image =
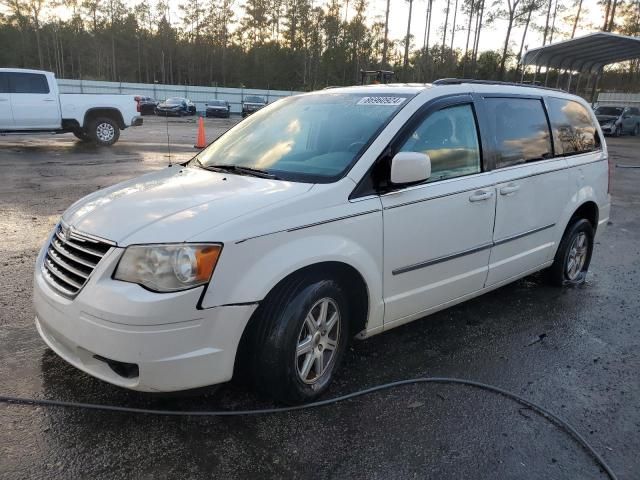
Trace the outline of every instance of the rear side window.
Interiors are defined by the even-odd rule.
[[[0,93],[10,93],[9,90],[9,74],[7,73],[0,72]]]
[[[400,151],[420,152],[429,155],[431,162],[431,174],[429,182],[462,176],[481,172],[481,158],[474,113],[470,104],[447,107],[428,116],[416,129],[401,148]]]
[[[513,98],[485,98],[489,118],[493,123],[497,152],[496,167],[501,168],[533,161],[552,158],[552,150],[550,134],[546,115],[541,100],[537,99]]]
[[[49,94],[49,88],[46,76],[42,74],[26,73],[10,73],[10,80],[12,93]]]
[[[556,154],[561,155],[567,155],[576,154],[594,151],[600,149],[600,143],[596,128],[589,112],[584,106],[575,101],[558,98],[548,98],[549,114],[556,146]]]

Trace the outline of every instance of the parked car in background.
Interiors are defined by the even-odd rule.
[[[121,131],[131,126],[142,125],[143,120],[139,113],[138,104],[133,95],[77,94],[60,94],[54,73],[36,70],[0,68],[0,134],[5,133],[33,134],[40,133],[72,133],[80,140],[93,142],[100,145],[109,146],[117,142]]]
[[[638,135],[640,132],[640,110],[634,107],[604,106],[600,106],[595,109],[596,116],[604,134],[619,136],[625,134]]]
[[[159,102],[154,99],[150,97],[136,96],[135,98],[138,103],[138,111],[143,115],[153,115],[157,106]]]
[[[227,101],[221,100],[212,100],[205,104],[205,113],[206,117],[216,117],[229,118],[230,114],[230,105]]]
[[[180,116],[195,115],[196,111],[195,103],[188,99],[183,97],[172,97],[158,104],[155,110],[157,115],[170,116]]]
[[[593,250],[609,219],[608,152],[593,111],[583,99],[557,90],[449,80],[431,85],[388,85],[338,88],[289,97],[274,103],[234,126],[184,165],[165,168],[91,194],[70,206],[46,240],[35,264],[33,295],[38,332],[51,349],[71,364],[100,379],[128,389],[159,392],[189,389],[228,381],[239,371],[263,392],[288,404],[314,400],[326,391],[352,338],[367,338],[490,291],[540,270],[556,286],[584,284]]]
[[[243,98],[242,107],[242,116],[243,118],[265,107],[267,104],[266,100],[260,96],[247,96]]]

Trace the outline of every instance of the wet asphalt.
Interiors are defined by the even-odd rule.
[[[561,429],[520,404],[488,392],[467,387],[429,384],[404,387],[309,411],[243,418],[176,418],[0,404],[0,479],[44,478],[143,479],[174,478],[348,478],[601,479],[607,477],[585,450]],[[612,219],[595,250],[586,286],[563,290],[546,286],[538,276],[529,277],[471,301],[364,341],[352,343],[329,397],[385,382],[421,376],[459,377],[493,384],[535,401],[568,421],[599,451],[621,479],[640,479],[640,294],[640,169],[614,168]],[[95,190],[168,164],[165,120],[146,117],[144,127],[125,131],[116,147],[103,149],[80,144],[71,136],[0,137],[0,394],[165,409],[240,409],[272,406],[243,385],[231,384],[186,395],[163,396],[130,392],[92,378],[67,364],[46,348],[34,328],[31,300],[32,272],[38,248],[63,211],[76,199]],[[182,161],[193,155],[196,127],[193,119],[169,121],[172,161]],[[640,138],[607,139],[614,164],[639,165]],[[227,129],[235,120],[207,120],[208,140]]]

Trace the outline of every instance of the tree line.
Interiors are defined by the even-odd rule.
[[[540,34],[543,44],[574,37],[579,27],[638,36],[640,29],[640,0],[598,0],[597,4],[574,0],[184,0],[174,9],[168,0],[128,2],[121,0],[0,0],[0,65],[51,70],[59,77],[134,82],[303,90],[359,83],[361,70],[390,69],[395,71],[397,80],[423,82],[444,77],[472,77],[484,79],[519,80],[522,73],[518,64],[534,32]],[[639,63],[632,60],[605,73],[602,85],[612,88],[631,88],[638,81]],[[389,17],[402,1],[407,4],[406,33],[402,38],[389,38]],[[506,30],[493,49],[480,50],[481,39],[494,33],[493,27],[498,23]],[[602,23],[594,26],[588,23],[588,8],[602,15]],[[423,29],[412,31],[413,19],[423,18]],[[381,6],[385,14],[376,17],[371,14],[372,6]],[[438,10],[444,14],[444,21],[438,24],[431,19]],[[453,46],[459,35],[464,39],[464,48]]]

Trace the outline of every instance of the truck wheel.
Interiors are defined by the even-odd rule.
[[[78,139],[83,142],[88,142],[92,141],[91,137],[83,130],[78,130],[73,132],[74,136]]]
[[[260,391],[277,400],[291,404],[295,404],[314,400],[327,390],[340,363],[348,342],[349,330],[349,311],[345,293],[340,284],[334,280],[299,276],[288,280],[271,293],[259,308],[251,333],[250,358],[248,367],[252,374],[254,384]]]
[[[561,241],[555,256],[554,262],[546,271],[546,279],[552,284],[556,286],[573,285],[579,285],[585,282],[590,262],[593,249],[594,235],[594,231],[590,222],[585,219],[577,219],[568,227]]]
[[[89,130],[91,137],[95,140],[98,145],[105,146],[110,146],[117,142],[121,133],[118,125],[113,119],[105,117],[94,119]]]

